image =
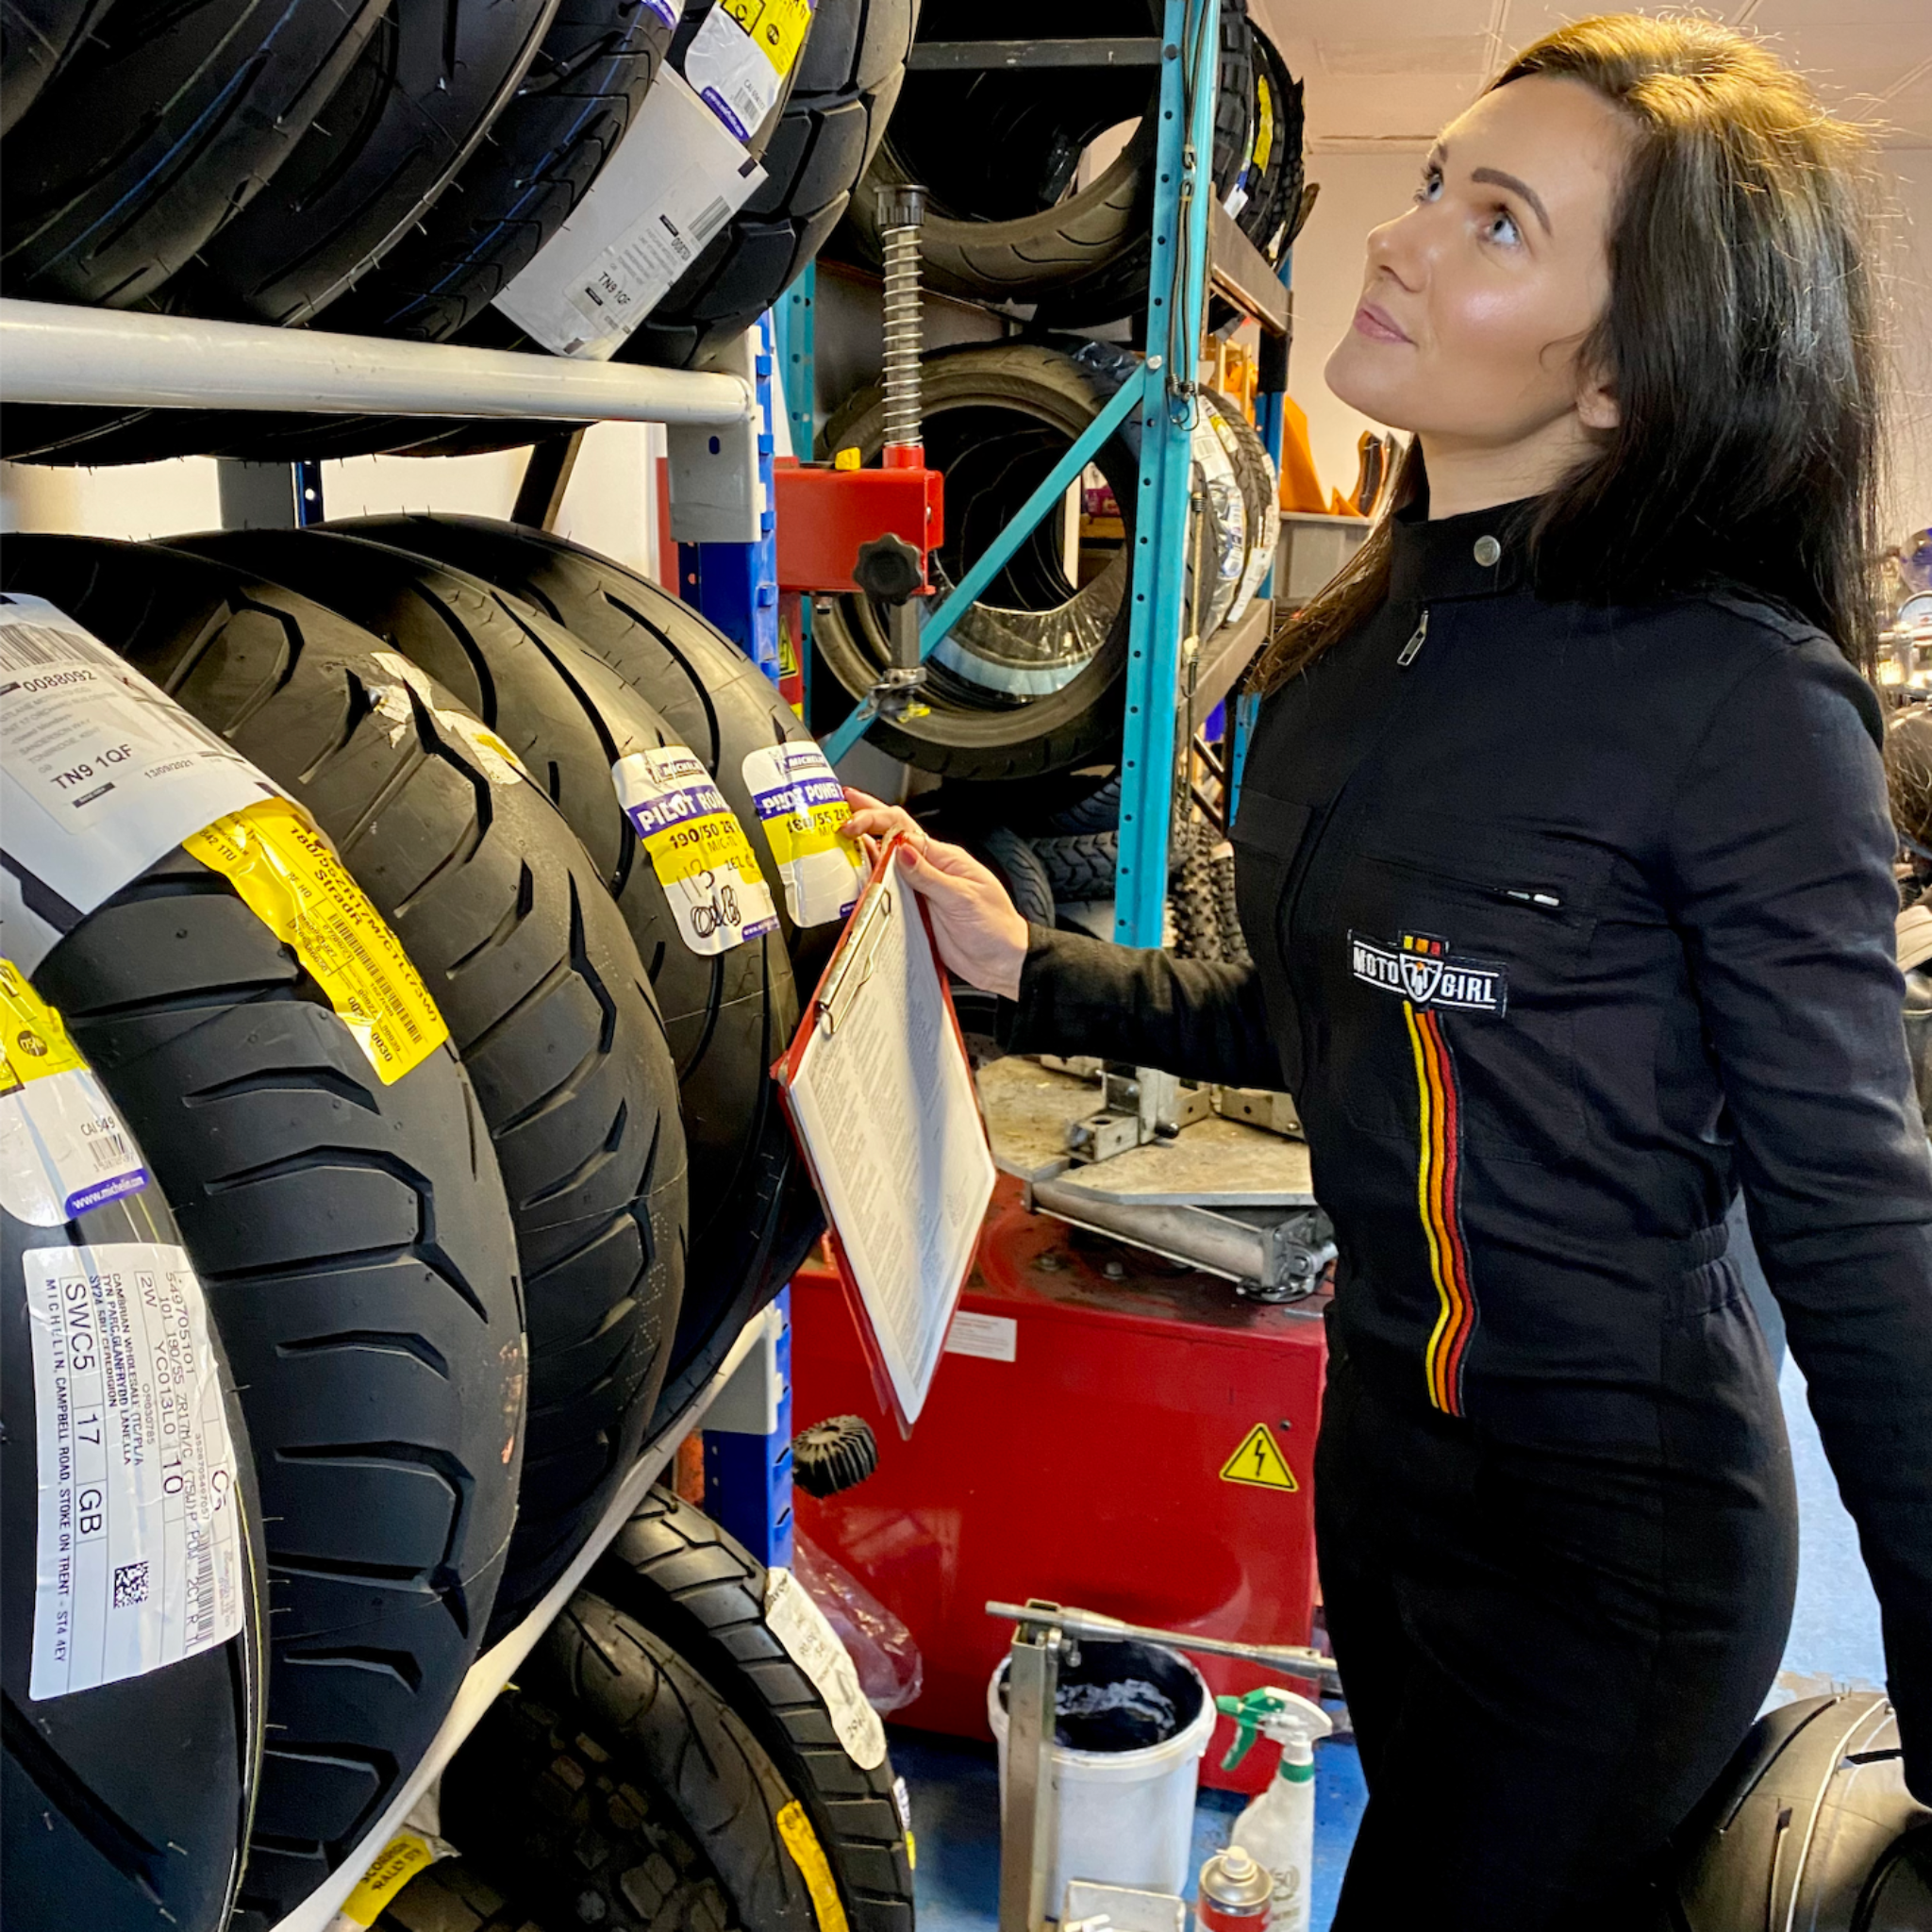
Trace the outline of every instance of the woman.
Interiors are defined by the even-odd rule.
[[[1765,50],[1717,25],[1617,16],[1564,28],[1525,51],[1438,142],[1410,209],[1370,236],[1363,302],[1326,375],[1343,400],[1412,436],[1393,517],[1269,649],[1234,835],[1251,969],[1188,962],[1025,925],[982,867],[936,842],[911,861],[949,965],[1003,996],[1013,1048],[1105,1055],[1205,1078],[1293,1090],[1341,1252],[1316,1490],[1324,1598],[1372,1794],[1335,1924],[1349,1932],[1646,1926],[1665,1843],[1750,1726],[1778,1666],[1795,1580],[1795,1504],[1774,1374],[1724,1236],[1738,1187],[1879,1594],[1911,1789],[1932,1803],[1932,1167],[1903,1047],[1879,706],[1865,679],[1874,400],[1855,142]],[[906,824],[904,814],[856,796],[862,834]]]

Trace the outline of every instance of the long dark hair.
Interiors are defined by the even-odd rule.
[[[1860,669],[1871,669],[1877,627],[1872,563],[1876,547],[1878,366],[1867,232],[1868,170],[1863,134],[1823,111],[1805,82],[1755,40],[1706,20],[1622,14],[1586,20],[1554,32],[1524,51],[1491,84],[1491,90],[1535,74],[1573,78],[1591,87],[1626,115],[1634,135],[1610,230],[1608,305],[1581,351],[1585,365],[1607,372],[1621,416],[1594,452],[1540,501],[1527,535],[1534,585],[1546,597],[1624,604],[1723,581],[1785,604],[1825,631]],[[1271,691],[1357,625],[1386,597],[1391,542],[1385,517],[1343,572],[1279,629],[1256,668],[1253,686]],[[1392,511],[1426,487],[1420,447],[1410,443],[1390,496]]]

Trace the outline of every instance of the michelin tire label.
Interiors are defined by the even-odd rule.
[[[242,1527],[237,1469],[201,1286],[184,1250],[168,1244],[127,1242],[29,1249],[23,1257],[35,1382],[39,1509],[30,1698],[41,1701],[143,1674],[225,1642],[242,1628],[244,1613]]]

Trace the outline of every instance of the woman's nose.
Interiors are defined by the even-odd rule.
[[[1370,271],[1385,273],[1410,292],[1420,289],[1422,258],[1425,244],[1424,238],[1418,233],[1420,209],[1412,208],[1372,230],[1368,238],[1367,256]]]

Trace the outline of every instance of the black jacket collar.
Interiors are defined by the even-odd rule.
[[[1392,541],[1391,596],[1397,603],[1427,604],[1445,599],[1488,596],[1514,590],[1524,579],[1525,534],[1535,498],[1429,522],[1425,498],[1395,512],[1391,520]]]

